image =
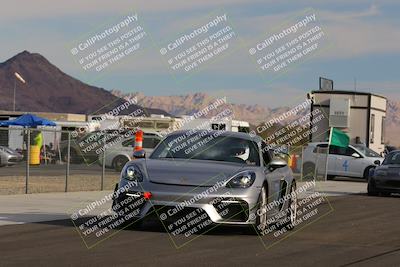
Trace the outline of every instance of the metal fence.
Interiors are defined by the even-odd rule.
[[[107,148],[106,141],[99,136],[95,136],[89,140],[72,137],[71,132],[41,128],[10,127],[8,128],[0,128],[0,194],[40,193],[49,192],[57,192],[103,190],[112,190],[119,177],[119,171],[106,165],[106,161],[102,160],[113,156],[112,149]]]
[[[297,180],[302,181],[309,181],[313,180],[318,181],[323,181],[327,180],[327,174],[326,167],[327,169],[328,152],[326,148],[325,149],[317,147],[315,152],[314,150],[312,155],[305,156],[305,150],[307,145],[302,146],[292,146],[288,148],[288,155],[289,153],[288,163],[292,170]]]
[[[128,159],[129,155],[133,154],[135,137],[133,132],[124,133],[118,132],[114,135],[103,131],[93,132],[82,136],[73,134],[69,132],[46,128],[24,128],[15,126],[7,128],[0,128],[0,194],[40,193],[47,192],[62,192],[100,190],[112,190],[119,179],[119,171]],[[305,146],[289,147],[285,153],[290,167],[298,181],[308,181],[312,180],[321,181],[326,180],[327,150],[313,151],[313,163],[310,167],[304,155]],[[117,138],[121,136],[125,136],[122,141]]]

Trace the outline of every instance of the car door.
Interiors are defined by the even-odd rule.
[[[336,175],[347,176],[354,176],[356,177],[360,175],[359,172],[360,167],[359,166],[361,159],[353,157],[352,154],[356,153],[359,154],[353,148],[349,147],[344,147],[330,146],[330,152],[335,158],[335,163]]]
[[[369,164],[368,165],[368,160],[359,152],[353,148],[354,147],[349,146],[346,151],[346,157],[348,158],[348,162],[344,164],[347,164],[351,174],[351,176],[358,177],[363,177],[365,169]],[[353,157],[353,154],[357,154],[359,155],[358,159],[357,157]]]

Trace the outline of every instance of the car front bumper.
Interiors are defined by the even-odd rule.
[[[376,188],[380,191],[386,192],[399,193],[400,193],[400,177],[380,177],[376,178],[376,176],[374,179]]]
[[[255,223],[255,215],[260,189],[255,187],[251,187],[247,189],[243,189],[219,188],[215,191],[210,190],[210,187],[170,185],[147,182],[143,184],[139,183],[136,187],[132,187],[126,192],[122,193],[114,200],[113,207],[117,204],[125,205],[128,203],[135,203],[135,208],[134,217],[140,219],[144,219],[148,217],[157,217],[164,221],[178,220],[178,219],[194,209],[200,210],[206,213],[209,218],[213,223],[219,224],[250,225]],[[146,199],[143,192],[151,192],[151,197]],[[123,179],[118,187],[120,188],[124,185]]]

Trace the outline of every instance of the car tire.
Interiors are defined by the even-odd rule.
[[[264,231],[268,228],[267,217],[267,212],[266,208],[268,201],[268,191],[266,186],[264,185],[261,189],[260,194],[258,199],[258,203],[256,212],[256,222],[255,226],[256,232],[258,235],[262,235]],[[257,212],[258,210],[263,211],[261,212]]]
[[[143,223],[143,219],[139,219],[133,220],[135,219],[125,220],[123,216],[118,215],[118,211],[113,211],[117,213],[117,219],[114,221],[118,221],[120,220],[123,222],[117,227],[122,230],[123,229],[133,229],[137,230],[142,228]]]
[[[289,201],[287,211],[287,215],[286,222],[285,226],[287,230],[291,230],[295,228],[297,218],[297,214],[298,202],[296,190],[296,182],[293,180],[289,194],[291,194],[291,196],[289,199]]]
[[[70,151],[70,163],[82,164],[81,163],[83,162],[83,158],[78,153],[75,149],[71,148]],[[62,160],[63,162],[67,162],[68,158],[68,148],[65,148],[62,152]]]
[[[335,176],[333,175],[327,175],[327,180],[334,180]]]
[[[384,197],[388,197],[392,195],[391,194],[390,192],[380,192],[380,195]]]
[[[113,161],[112,165],[114,169],[118,172],[121,172],[123,168],[125,165],[129,160],[127,157],[123,156],[118,156],[114,158]]]
[[[140,219],[136,221],[131,220],[125,221],[119,226],[119,229],[127,229],[140,230],[143,226],[143,219]]]
[[[377,189],[375,185],[375,182],[373,178],[369,178],[367,188],[367,194],[370,196],[377,196],[379,195],[379,191]]]
[[[308,179],[309,177],[313,178],[311,180],[315,179],[314,178],[315,172],[315,164],[311,162],[307,162],[303,164],[303,179],[309,180]]]

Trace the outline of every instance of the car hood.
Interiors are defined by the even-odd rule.
[[[367,159],[372,163],[373,163],[377,160],[379,160],[381,164],[383,162],[384,158],[382,157],[366,157],[366,159]]]
[[[161,159],[149,159],[145,162],[148,177],[151,182],[167,184],[195,186],[212,186],[216,184],[216,182],[223,182],[230,178],[235,174],[243,170],[245,166],[232,163],[220,162],[201,160],[189,160],[167,159],[159,160]]]

